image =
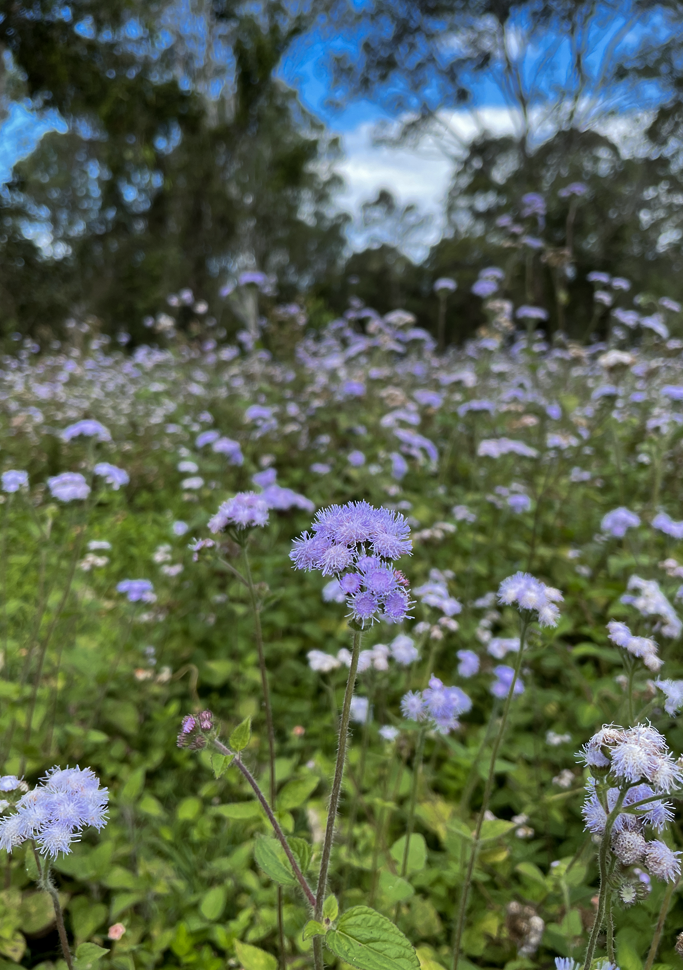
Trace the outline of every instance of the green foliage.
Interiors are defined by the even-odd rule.
[[[419,962],[414,949],[402,932],[388,919],[369,907],[357,906],[343,914],[334,930],[330,930],[325,937],[325,944],[336,956],[360,970],[418,970]]]

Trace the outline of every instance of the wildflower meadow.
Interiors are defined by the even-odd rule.
[[[341,318],[312,328],[301,306],[279,305],[265,276],[250,273],[236,289],[254,310],[249,326],[231,338],[199,297],[181,291],[149,325],[150,342],[132,349],[86,325],[73,325],[68,339],[42,348],[30,338],[9,348],[1,361],[0,658],[0,968],[191,968],[408,970],[678,968],[683,950],[683,907],[679,897],[683,734],[676,719],[683,705],[683,508],[679,483],[683,459],[683,346],[679,306],[664,294],[632,298],[628,281],[593,273],[596,305],[609,319],[605,339],[582,344],[537,328],[548,316],[542,307],[514,306],[505,296],[505,273],[485,267],[474,288],[489,322],[474,339],[446,351],[403,310],[381,316],[356,299]],[[178,308],[195,312],[193,337],[176,327]],[[440,280],[440,313],[456,283]]]

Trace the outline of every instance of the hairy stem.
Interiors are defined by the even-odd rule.
[[[406,832],[406,841],[403,856],[400,874],[403,879],[406,874],[408,862],[410,841],[413,833],[415,808],[420,775],[424,751],[426,732],[426,726],[421,726],[419,733],[417,742],[409,807],[408,820]]]
[[[275,807],[276,793],[275,762],[275,739],[272,709],[260,618],[260,609],[252,576],[246,542],[243,547],[243,554],[245,566],[246,579],[254,618],[255,632],[266,718],[269,753],[269,766],[270,798],[271,804]],[[284,970],[285,963],[283,907],[282,887],[277,886],[277,897],[278,933],[280,948],[280,970]],[[232,571],[241,579],[237,570]]]
[[[495,778],[495,765],[505,732],[516,684],[520,673],[525,644],[528,621],[523,618],[520,636],[520,646],[515,666],[513,679],[506,698],[498,731],[493,744],[490,765],[486,781],[482,803],[472,841],[472,846],[461,897],[460,908],[454,932],[452,970],[457,970],[459,961],[466,914],[473,874],[478,853],[484,817],[488,809]]]
[[[73,963],[57,889],[52,881],[49,862],[42,863],[35,842],[31,840],[35,860],[39,876],[39,885],[41,889],[49,894],[52,899],[58,933],[65,960],[69,970],[73,970]]]
[[[339,731],[337,756],[333,778],[324,840],[315,902],[314,919],[320,921],[325,897],[336,818],[342,785],[349,731],[350,711],[358,665],[362,635],[361,630],[354,630],[353,636],[352,655],[343,703]],[[314,940],[314,957],[316,970],[322,970],[322,941],[317,936]]]
[[[598,907],[587,949],[584,964],[584,970],[590,970],[601,928],[604,921],[611,889],[609,885],[609,852],[612,828],[620,811],[626,791],[622,791],[613,810],[608,815],[598,855],[600,885]]]
[[[212,743],[222,755],[233,758],[233,763],[241,772],[254,792],[265,812],[277,838],[281,844],[289,861],[295,875],[311,906],[315,906],[316,898],[299,867],[283,832],[273,812],[271,807],[260,788],[256,780],[242,761],[239,755],[231,751],[228,747],[215,738]]]

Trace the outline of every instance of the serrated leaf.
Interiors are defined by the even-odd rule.
[[[239,752],[246,748],[251,738],[251,717],[249,716],[234,729],[229,738],[229,746],[234,752]]]
[[[339,912],[338,902],[335,896],[331,895],[325,899],[323,906],[323,916],[331,921],[335,921]]]
[[[413,834],[410,838],[406,871],[409,873],[423,869],[426,863],[427,855],[427,847],[424,837],[420,834]],[[394,843],[391,848],[390,853],[399,868],[402,868],[406,844],[406,836],[403,836]]]
[[[545,887],[546,885],[546,879],[542,871],[533,862],[525,861],[518,864],[515,868],[520,874],[533,881]]]
[[[238,959],[244,970],[277,970],[278,963],[276,958],[271,954],[261,949],[250,944],[239,941],[235,941],[235,948]]]
[[[480,841],[486,841],[496,839],[505,835],[515,827],[515,823],[501,819],[491,819],[484,821],[482,825]]]
[[[360,970],[419,970],[419,961],[415,950],[403,933],[388,919],[369,907],[359,906],[352,908],[342,915],[335,930],[329,931],[325,938],[325,944],[336,956]]]
[[[289,837],[288,843],[296,861],[303,874],[309,869],[312,853],[312,846],[304,839],[296,837]]]
[[[305,941],[317,935],[325,935],[326,930],[322,923],[315,920],[311,920],[306,923],[303,931],[302,938]]]
[[[309,776],[288,782],[282,789],[277,797],[277,806],[279,811],[288,811],[299,807],[308,799],[318,785],[319,779],[315,776]]]
[[[86,942],[79,945],[76,949],[74,967],[78,970],[88,970],[98,961],[109,953],[108,949],[89,942]]]
[[[261,836],[255,841],[254,854],[255,860],[257,864],[269,878],[280,885],[287,886],[294,886],[298,884],[282,847],[277,839],[271,837]]]

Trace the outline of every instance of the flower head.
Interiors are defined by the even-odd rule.
[[[3,492],[12,493],[17,491],[23,486],[28,486],[28,473],[25,471],[12,469],[2,473],[1,480]]]
[[[548,586],[527,573],[518,572],[512,576],[507,578],[501,583],[498,594],[498,599],[500,603],[511,605],[516,603],[520,610],[527,610],[536,612],[538,621],[541,626],[557,626],[560,614],[556,604],[562,601],[563,597],[559,590]]]
[[[86,499],[90,492],[90,487],[82,474],[75,472],[64,472],[59,475],[48,478],[47,482],[51,495],[55,498],[65,502],[71,501],[77,499]]]
[[[208,525],[211,532],[218,533],[230,526],[240,530],[252,527],[263,527],[268,523],[269,515],[269,506],[263,497],[253,492],[240,492],[230,499],[222,503],[215,515],[210,519]]]

